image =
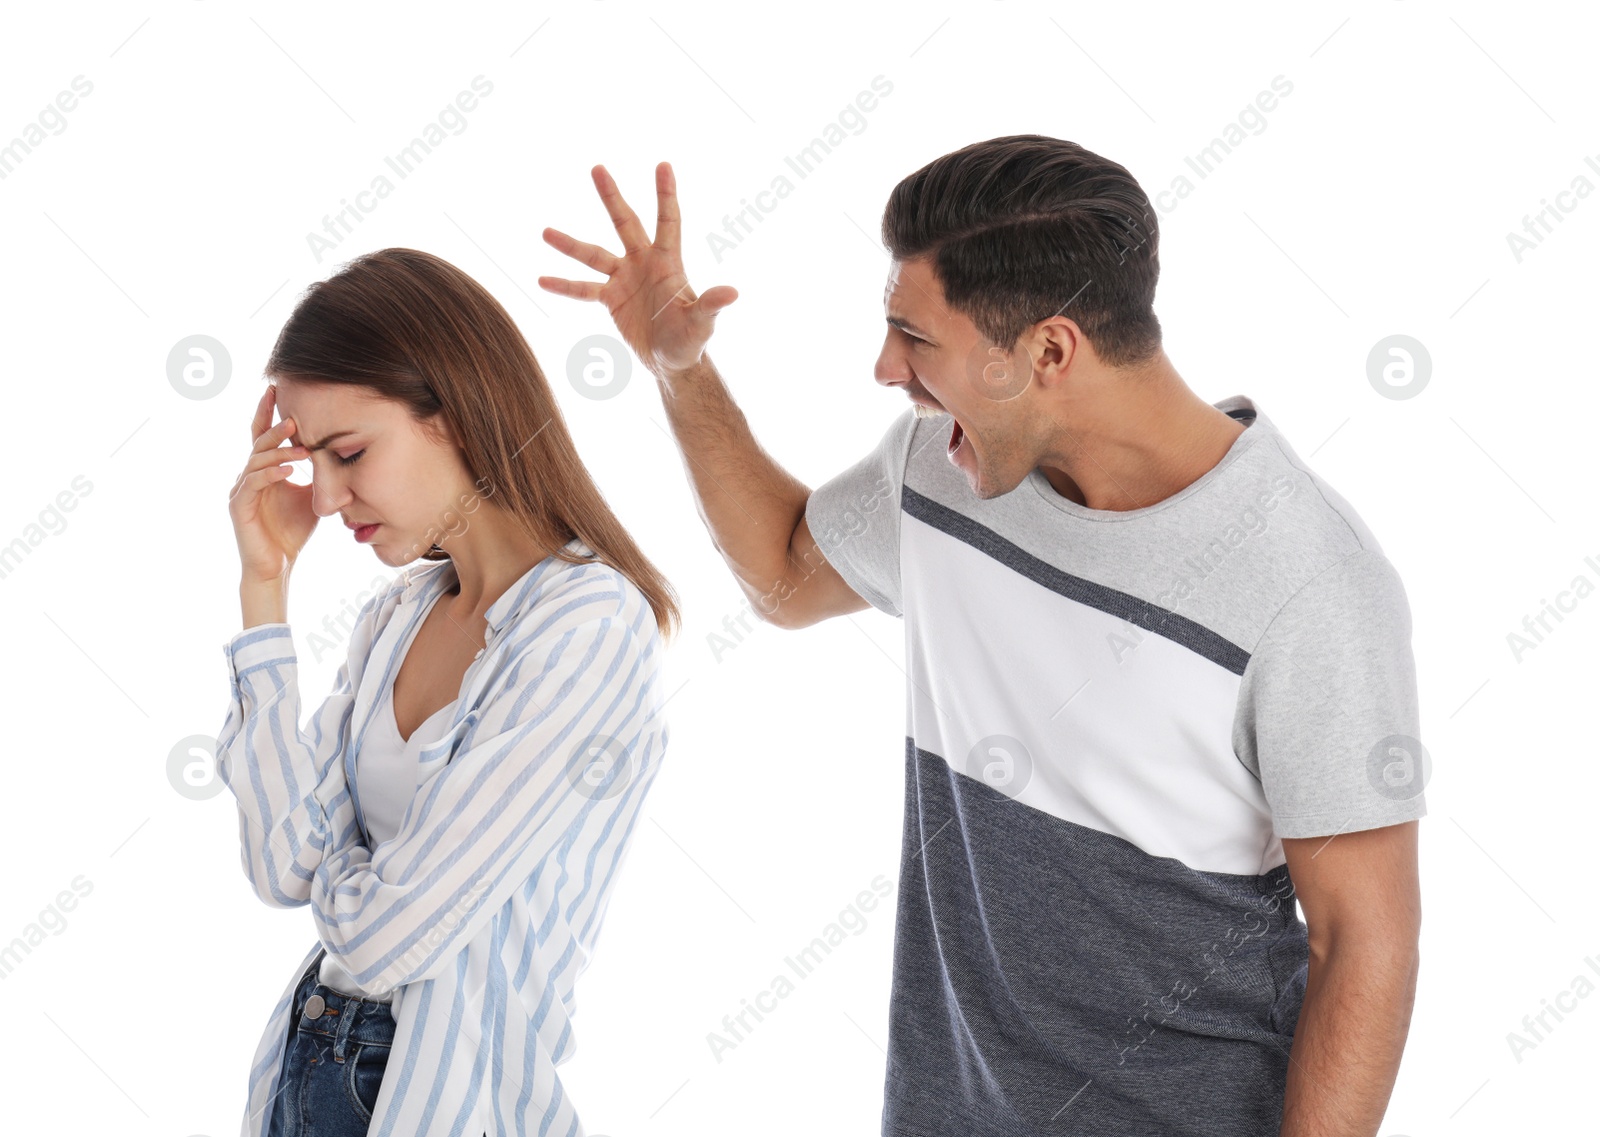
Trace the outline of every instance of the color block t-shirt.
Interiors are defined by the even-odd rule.
[[[1280,839],[1329,836],[1409,821],[1426,815],[1409,606],[1398,575],[1355,510],[1303,462],[1252,399],[1238,394],[1214,405],[1247,425],[1218,464],[1177,494],[1144,509],[1092,510],[1061,496],[1037,468],[1007,495],[980,500],[945,455],[950,417],[899,416],[873,453],[812,492],[805,517],[826,558],[865,600],[904,621],[907,686],[904,829],[899,876],[883,1133],[897,1137],[1024,1137],[1035,1134],[1092,1134],[1096,1137],[1266,1137],[1279,1133],[1288,1055],[1307,979],[1308,947]]]

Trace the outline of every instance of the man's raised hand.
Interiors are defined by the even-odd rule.
[[[541,275],[538,282],[544,290],[583,300],[603,301],[625,342],[646,367],[659,377],[698,364],[713,330],[715,314],[738,297],[732,286],[716,286],[699,298],[689,286],[680,255],[680,219],[671,164],[662,161],[656,168],[658,211],[656,234],[653,244],[603,165],[592,167],[591,176],[621,240],[624,254],[620,257],[596,245],[577,240],[555,228],[545,228],[542,236],[551,246],[607,277],[603,284]]]

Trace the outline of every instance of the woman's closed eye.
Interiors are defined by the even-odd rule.
[[[346,457],[344,456],[339,457],[339,462],[343,465],[349,465],[354,463],[359,460],[364,453],[364,449],[356,452]]]

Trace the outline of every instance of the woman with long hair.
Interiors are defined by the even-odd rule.
[[[251,423],[252,451],[229,499],[240,556],[243,629],[224,644],[234,697],[216,747],[219,775],[238,800],[243,869],[260,899],[273,907],[311,906],[319,938],[283,991],[254,1055],[244,1137],[582,1133],[555,1067],[573,1052],[574,982],[591,957],[613,883],[668,739],[661,674],[663,648],[682,621],[673,589],[622,527],[579,458],[541,367],[504,307],[465,273],[429,253],[396,248],[362,255],[305,291],[264,367],[270,382]],[[320,624],[323,634],[348,641],[334,689],[302,731],[296,657],[285,604],[290,571],[319,518],[336,515],[399,576]],[[310,484],[287,482],[293,461],[311,461]]]

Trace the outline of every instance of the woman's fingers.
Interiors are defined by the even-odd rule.
[[[555,228],[546,228],[543,232],[544,240],[558,250],[597,271],[610,276],[620,267],[621,261],[613,254],[599,246],[578,240]]]
[[[308,458],[310,453],[305,447],[298,445],[291,446],[269,446],[252,453],[246,468],[249,470],[269,466],[275,466]]]
[[[268,463],[256,463],[252,459],[252,464],[246,467],[237,480],[229,495],[230,505],[238,502],[243,496],[243,504],[255,502],[261,492],[274,482],[284,480],[292,474],[292,467]]]
[[[637,217],[623,198],[616,184],[603,165],[597,165],[590,172],[602,200],[622,241],[625,255],[650,246],[650,242]]]
[[[271,425],[276,388],[275,384],[269,383],[258,402],[252,421],[251,432],[252,446]]]
[[[283,419],[260,434],[254,440],[253,451],[258,452],[276,447],[286,438],[292,430],[294,425],[292,419]]]

